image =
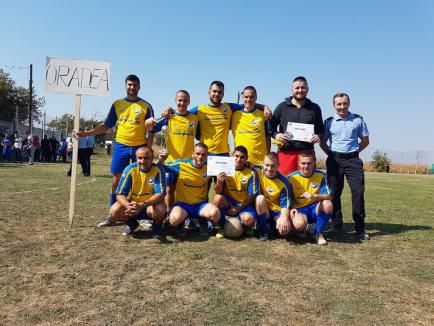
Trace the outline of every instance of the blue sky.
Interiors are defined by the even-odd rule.
[[[20,85],[28,85],[28,70],[9,68],[33,64],[35,88],[40,97],[45,95],[47,116],[54,117],[74,110],[74,100],[72,95],[49,94],[44,91],[45,56],[111,62],[111,93],[109,97],[82,96],[82,115],[89,117],[96,112],[103,118],[114,99],[124,96],[124,77],[132,72],[141,78],[141,97],[149,101],[158,114],[163,108],[174,104],[174,94],[179,89],[190,90],[193,105],[206,103],[208,85],[213,80],[222,80],[226,86],[225,101],[236,101],[238,91],[248,85],[254,85],[258,91],[258,102],[267,104],[273,109],[289,94],[291,80],[298,75],[306,76],[310,85],[309,97],[321,106],[324,118],[333,114],[332,95],[343,90],[351,95],[351,110],[364,116],[371,134],[371,148],[386,150],[434,150],[434,1],[265,1],[258,3],[250,1],[186,1],[161,1],[124,2],[118,1],[2,1],[0,68],[7,70]]]

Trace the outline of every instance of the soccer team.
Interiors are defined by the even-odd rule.
[[[360,241],[370,239],[364,228],[364,181],[363,164],[358,155],[369,143],[369,135],[366,125],[361,116],[349,112],[349,95],[340,92],[332,99],[337,113],[323,122],[320,107],[307,98],[308,88],[307,80],[301,76],[292,81],[292,95],[284,100],[273,112],[266,106],[256,103],[257,93],[253,86],[246,86],[242,93],[243,105],[223,102],[224,84],[219,81],[212,81],[208,91],[210,103],[188,109],[191,95],[185,90],[179,90],[175,97],[176,110],[167,107],[161,119],[155,119],[152,106],[139,97],[140,81],[136,75],[128,75],[125,81],[127,96],[114,102],[104,123],[91,130],[77,132],[77,136],[98,135],[117,125],[116,139],[114,143],[111,170],[113,175],[110,199],[110,215],[97,226],[108,226],[118,222],[126,223],[122,235],[132,235],[143,219],[153,219],[152,230],[154,236],[162,237],[162,223],[166,220],[180,238],[186,234],[185,223],[191,219],[199,219],[199,236],[208,237],[210,225],[217,227],[216,238],[225,238],[224,226],[229,216],[239,218],[247,235],[253,235],[256,228],[258,240],[266,240],[275,236],[285,236],[292,232],[302,237],[312,234],[319,245],[327,244],[324,234],[326,225],[331,218],[335,229],[340,230],[343,224],[340,200],[345,176],[351,188],[356,235]],[[221,172],[217,177],[207,176],[207,158],[212,155],[225,156],[232,155],[235,159],[235,176],[228,176]],[[309,142],[291,140],[291,135],[286,132],[289,121],[314,125],[314,134]],[[158,163],[153,163],[154,154],[152,148],[155,132],[166,131],[168,154],[160,151]],[[327,154],[327,174],[317,170],[314,143],[318,143]],[[230,130],[233,135],[235,146],[230,153],[229,138]],[[278,148],[277,153],[270,152],[272,136]],[[209,189],[214,184],[215,197],[209,201]]]

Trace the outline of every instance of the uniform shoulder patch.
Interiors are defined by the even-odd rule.
[[[330,117],[325,120],[325,122],[329,122],[333,120],[333,116]]]
[[[355,118],[359,118],[363,120],[363,116],[362,116],[358,114],[353,114]]]

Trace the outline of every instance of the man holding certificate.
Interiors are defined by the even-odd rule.
[[[207,166],[206,162],[208,154],[208,149],[206,145],[202,143],[197,143],[194,147],[192,155],[192,159],[183,159],[165,163],[165,168],[170,172],[177,174],[175,201],[173,208],[169,216],[169,224],[179,228],[177,234],[181,236],[185,234],[184,226],[184,222],[187,217],[193,218],[198,217],[200,224],[200,236],[208,237],[208,221],[218,223],[220,219],[220,213],[218,208],[213,204],[208,202],[208,193],[210,177],[207,173]]]
[[[323,132],[324,126],[320,107],[316,104],[306,97],[309,89],[307,81],[305,77],[299,76],[294,79],[292,85],[292,96],[287,98],[277,106],[270,121],[270,126],[272,137],[276,140],[278,147],[278,156],[280,164],[279,172],[286,176],[294,171],[298,170],[298,156],[301,152],[306,150],[314,152],[314,143],[318,143]]]
[[[234,216],[239,218],[241,222],[246,228],[248,234],[254,233],[252,228],[257,220],[257,216],[254,205],[256,196],[259,195],[259,182],[257,172],[245,166],[248,158],[248,150],[243,146],[237,146],[234,150],[233,157],[235,161],[235,174],[229,177],[225,172],[219,173],[215,185],[215,190],[216,194],[214,198],[214,204],[219,207],[220,211],[222,217],[220,221],[220,229],[215,237],[222,238],[225,236],[224,231],[225,215]],[[266,232],[265,217],[260,221],[258,221],[258,226],[262,235]]]

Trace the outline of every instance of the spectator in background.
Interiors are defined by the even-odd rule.
[[[66,163],[67,153],[67,143],[65,139],[62,139],[61,145],[60,148],[60,156],[62,157],[62,161],[65,163]],[[59,158],[60,160],[60,157]]]
[[[11,139],[9,134],[6,134],[3,140],[3,159],[6,161],[10,161],[12,156],[13,151]]]
[[[14,134],[14,138],[13,149],[14,153],[15,163],[18,163],[18,160],[21,164],[22,162],[22,155],[21,151],[22,147],[22,140],[19,136],[17,131],[15,131]]]
[[[89,176],[88,171],[87,163],[86,146],[86,137],[80,137],[78,140],[78,157],[77,155],[78,161],[79,161],[82,168],[82,172],[84,176]],[[70,168],[67,174],[67,176],[71,176],[72,166],[72,159],[71,162]],[[79,131],[82,132],[84,128],[80,128]]]
[[[51,161],[55,163],[57,158],[58,153],[57,152],[59,145],[58,147],[58,142],[54,136],[53,136],[49,139],[50,145],[50,151],[51,155],[50,160]]]
[[[0,160],[4,159],[3,158],[3,144],[4,134],[0,133]]]
[[[72,160],[73,144],[73,139],[71,136],[71,135],[66,138],[67,150],[66,148],[67,154],[67,159],[68,157],[70,161]]]
[[[87,172],[88,176],[90,176],[91,170],[91,157],[93,154],[93,150],[95,141],[95,137],[94,135],[90,135],[86,137],[86,151],[87,167],[88,171]],[[85,131],[89,131],[91,130],[87,127],[86,126]]]
[[[34,136],[33,145],[35,146],[34,157],[34,161],[37,162],[41,162],[41,145],[40,140],[38,135],[36,135]]]
[[[29,160],[29,165],[33,165],[35,153],[35,149],[36,149],[34,142],[34,137],[30,130],[28,130],[27,132],[26,130],[27,140],[27,144]]]
[[[51,161],[51,149],[50,140],[49,140],[47,135],[45,134],[41,143],[42,159],[42,161],[47,162]]]

